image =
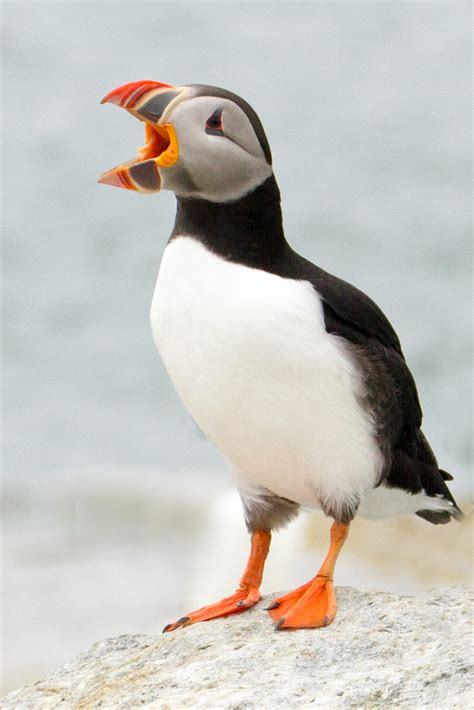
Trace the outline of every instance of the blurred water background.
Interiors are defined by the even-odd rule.
[[[143,138],[141,126],[124,112],[98,103],[106,92],[124,82],[149,78],[177,84],[204,83],[227,87],[251,101],[262,119],[273,149],[275,169],[282,191],[287,236],[295,248],[326,269],[358,285],[381,305],[400,335],[408,361],[416,377],[425,414],[425,430],[444,468],[456,474],[451,490],[465,504],[469,502],[471,441],[470,327],[471,323],[470,3],[401,2],[236,3],[3,2],[3,373],[3,659],[3,691],[35,679],[97,639],[126,632],[157,632],[165,622],[235,587],[246,553],[246,534],[222,459],[203,438],[178,401],[153,346],[147,314],[160,258],[175,216],[172,194],[146,197],[95,184],[100,172],[134,155]],[[468,539],[455,525],[437,529],[417,519],[379,524],[356,523],[338,570],[337,582],[408,593],[469,576]],[[320,514],[303,519],[277,538],[264,590],[273,591],[297,585],[313,574],[327,544],[327,523]]]

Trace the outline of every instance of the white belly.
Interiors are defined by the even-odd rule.
[[[310,283],[295,281],[226,261],[208,251],[201,243],[189,237],[178,237],[167,246],[162,261],[151,308],[151,322],[155,342],[176,390],[198,425],[237,471],[238,483],[243,489],[261,485],[277,494],[309,507],[324,507],[327,502],[334,508],[365,497],[375,484],[382,468],[382,457],[374,437],[372,420],[358,400],[359,377],[341,339],[326,332],[321,303]]]

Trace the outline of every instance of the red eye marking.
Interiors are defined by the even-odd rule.
[[[207,119],[205,129],[207,134],[214,135],[223,135],[222,117],[222,113],[223,109],[221,108],[215,110],[211,116]]]

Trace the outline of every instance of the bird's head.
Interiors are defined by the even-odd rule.
[[[145,123],[145,145],[139,149],[137,157],[106,172],[99,178],[99,182],[145,193],[152,193],[164,189],[173,191],[178,197],[203,199],[213,202],[231,202],[254,190],[272,175],[271,152],[260,120],[250,105],[238,96],[228,91],[211,86],[193,85],[178,87],[152,81],[138,81],[121,86],[106,95],[101,103],[113,103],[123,108]]]

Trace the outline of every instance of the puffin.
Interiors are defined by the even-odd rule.
[[[108,93],[101,101],[117,105],[144,123],[145,143],[134,158],[102,174],[98,182],[146,194],[171,189],[178,201],[174,226],[163,253],[149,316],[155,344],[177,393],[197,425],[227,460],[241,498],[245,522],[250,535],[250,554],[236,591],[223,599],[186,614],[163,630],[168,632],[199,622],[244,612],[261,600],[260,588],[272,532],[283,528],[303,510],[320,510],[332,520],[328,553],[313,579],[276,599],[266,608],[278,630],[325,627],[334,619],[337,607],[332,574],[355,515],[374,519],[411,513],[437,526],[463,517],[446,483],[453,477],[441,468],[421,428],[422,412],[414,380],[393,327],[377,304],[354,286],[330,274],[294,251],[285,237],[279,188],[273,171],[271,149],[258,114],[244,99],[228,90],[200,84],[179,86],[148,80],[124,84]]]

